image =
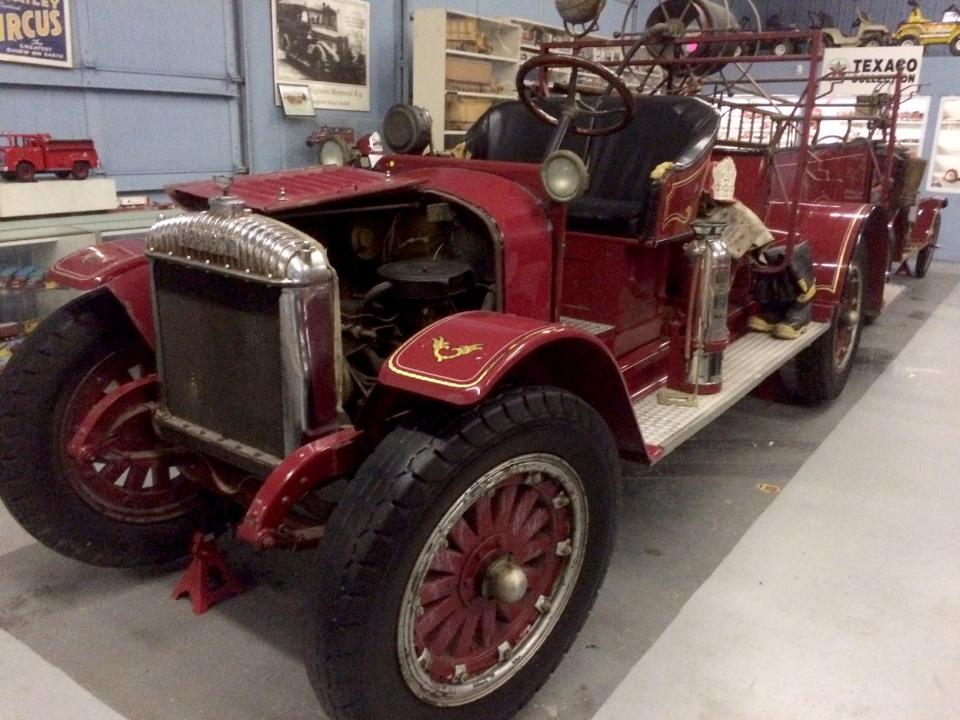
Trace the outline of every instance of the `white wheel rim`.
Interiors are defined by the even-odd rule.
[[[557,456],[537,453],[518,456],[495,467],[472,484],[451,507],[433,530],[418,557],[405,590],[399,616],[397,635],[398,658],[403,677],[411,691],[424,702],[439,707],[450,707],[466,705],[488,696],[516,676],[536,654],[550,635],[569,602],[583,566],[588,530],[587,498],[581,479],[569,464]],[[531,586],[520,603],[527,612],[532,602],[536,610],[531,623],[524,628],[515,647],[506,642],[497,647],[498,658],[492,666],[471,677],[465,665],[455,665],[451,674],[442,680],[436,678],[437,666],[425,642],[419,648],[416,636],[418,621],[435,608],[435,603],[426,611],[421,603],[425,582],[439,553],[448,551],[452,531],[483,498],[492,498],[504,489],[512,486],[526,488],[525,492],[545,492],[544,483],[560,490],[550,502],[570,520],[567,539],[550,547],[559,558],[560,570],[546,595]],[[479,651],[489,653],[491,647],[481,647]],[[487,601],[500,604],[497,599]],[[522,483],[516,480],[523,475]]]

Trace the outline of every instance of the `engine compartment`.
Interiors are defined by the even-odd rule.
[[[315,238],[324,246],[339,279],[343,355],[342,398],[345,411],[354,420],[374,388],[382,364],[404,341],[443,317],[470,310],[495,310],[501,307],[497,278],[497,247],[492,230],[472,211],[438,196],[408,195],[383,205],[329,209],[297,217],[287,217],[282,220]]]

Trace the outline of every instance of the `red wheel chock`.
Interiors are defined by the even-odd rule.
[[[214,536],[198,532],[194,536],[191,548],[192,561],[173,591],[172,598],[176,600],[186,596],[190,597],[194,612],[197,616],[203,614],[213,606],[221,602],[244,592],[244,588],[229,567],[224,556],[217,547]]]

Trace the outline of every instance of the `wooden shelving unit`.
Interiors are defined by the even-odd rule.
[[[521,28],[511,22],[437,8],[415,10],[413,25],[413,102],[426,108],[434,118],[433,143],[435,149],[447,149],[459,143],[467,129],[493,104],[515,98],[515,78],[520,64]]]

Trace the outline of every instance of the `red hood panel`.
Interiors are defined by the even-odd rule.
[[[334,201],[338,201],[407,189],[421,185],[421,180],[386,175],[378,172],[345,167],[341,168],[315,167],[270,173],[237,176],[230,190],[230,194],[242,198],[253,211],[268,214],[273,214]],[[178,205],[190,210],[206,210],[210,198],[222,195],[223,192],[213,180],[168,187],[167,192]]]

